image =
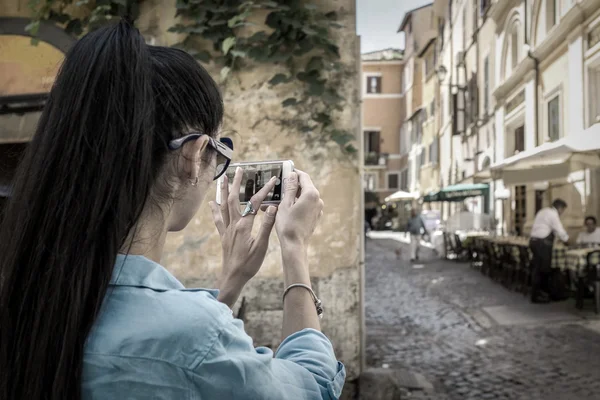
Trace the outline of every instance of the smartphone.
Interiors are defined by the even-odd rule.
[[[243,176],[240,187],[239,200],[242,205],[247,204],[254,194],[261,190],[264,186],[273,176],[278,177],[274,188],[267,196],[262,204],[279,204],[283,198],[284,192],[284,188],[283,183],[294,170],[294,163],[290,160],[285,161],[273,161],[237,163],[231,164],[224,175],[228,178],[230,193],[236,170],[239,166],[243,171]],[[221,204],[221,190],[217,189],[216,200],[217,204]],[[217,183],[220,189],[224,177],[220,177]]]

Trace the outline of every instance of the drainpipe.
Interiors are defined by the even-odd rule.
[[[528,46],[528,50],[527,57],[533,60],[534,64],[534,84],[535,88],[534,111],[535,118],[534,131],[534,142],[536,147],[540,145],[539,134],[539,80],[540,73],[539,64],[540,64],[539,59],[534,56],[531,49],[530,39],[528,33],[528,5],[529,1],[525,0],[524,28],[525,32],[524,33],[525,44]]]

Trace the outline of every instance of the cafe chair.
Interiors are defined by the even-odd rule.
[[[532,274],[531,267],[531,254],[529,248],[525,246],[519,246],[519,265],[517,275],[517,290],[527,296],[528,296],[531,288],[531,278]]]
[[[600,313],[600,250],[596,250],[591,252],[587,254],[586,259],[586,273],[585,277],[587,285],[591,286],[594,294],[595,306],[595,313],[598,314]],[[577,301],[578,305],[582,306],[584,291],[583,287],[578,288],[578,297]]]

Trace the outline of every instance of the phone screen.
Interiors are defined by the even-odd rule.
[[[273,176],[277,177],[276,186],[271,190],[263,202],[277,202],[281,201],[283,181],[282,175],[283,173],[283,162],[278,163],[256,164],[239,165],[243,171],[243,176],[240,187],[239,199],[240,203],[247,203],[252,197],[256,193],[261,190],[264,186]],[[226,173],[228,179],[230,192],[232,189],[232,184],[237,166],[231,166]]]

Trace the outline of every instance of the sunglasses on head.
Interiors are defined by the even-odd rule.
[[[220,138],[219,141],[209,136],[209,146],[213,148],[217,153],[217,164],[216,173],[214,179],[215,180],[219,179],[227,170],[231,161],[233,154],[233,141],[227,137]],[[182,147],[186,143],[190,141],[195,140],[206,134],[199,132],[192,132],[179,138],[171,140],[168,145],[170,150],[176,150]]]

